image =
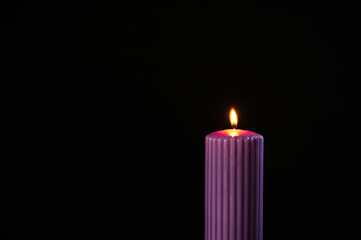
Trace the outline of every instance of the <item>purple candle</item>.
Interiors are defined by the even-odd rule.
[[[257,133],[233,128],[211,133],[206,136],[205,165],[205,240],[263,240],[262,222],[263,214],[263,137]],[[232,126],[236,128],[237,122],[237,117],[235,112],[232,108],[230,116]]]

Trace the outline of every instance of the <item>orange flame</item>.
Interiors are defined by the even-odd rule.
[[[230,121],[233,128],[235,129],[238,123],[238,119],[236,111],[235,111],[233,107],[230,112]]]

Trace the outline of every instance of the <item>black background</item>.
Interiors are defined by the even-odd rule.
[[[2,239],[85,239],[91,237],[102,239],[203,239],[204,215],[204,136],[211,132],[229,127],[228,112],[233,105],[240,115],[239,127],[263,134],[265,142],[264,239],[325,239],[336,237],[343,239],[360,239],[360,166],[358,124],[360,67],[360,3],[356,1],[325,2],[283,1],[257,1],[210,3],[184,3],[171,7],[158,7],[136,3],[132,6],[117,3],[74,1],[15,1],[1,4],[1,56],[4,61],[1,72],[3,104],[4,156],[1,160],[1,204],[0,235]]]

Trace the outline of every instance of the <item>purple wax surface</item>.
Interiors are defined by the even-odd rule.
[[[251,137],[256,137],[263,138],[262,135],[261,135],[257,133],[245,130],[237,129],[227,129],[223,130],[217,131],[211,133],[206,136],[206,138],[208,137],[227,138],[232,138],[231,134],[233,133],[237,134],[236,135],[232,137],[238,138]]]
[[[209,133],[206,137],[205,166],[205,240],[262,240],[263,236],[262,226],[263,218],[263,137],[259,134],[250,131],[235,129],[228,129]]]

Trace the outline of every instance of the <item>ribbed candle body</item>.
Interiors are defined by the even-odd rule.
[[[205,240],[263,240],[263,234],[262,225],[263,219],[263,136],[249,131],[237,130],[237,135],[232,137],[229,133],[233,130],[225,130],[211,133],[206,136],[205,167]]]

